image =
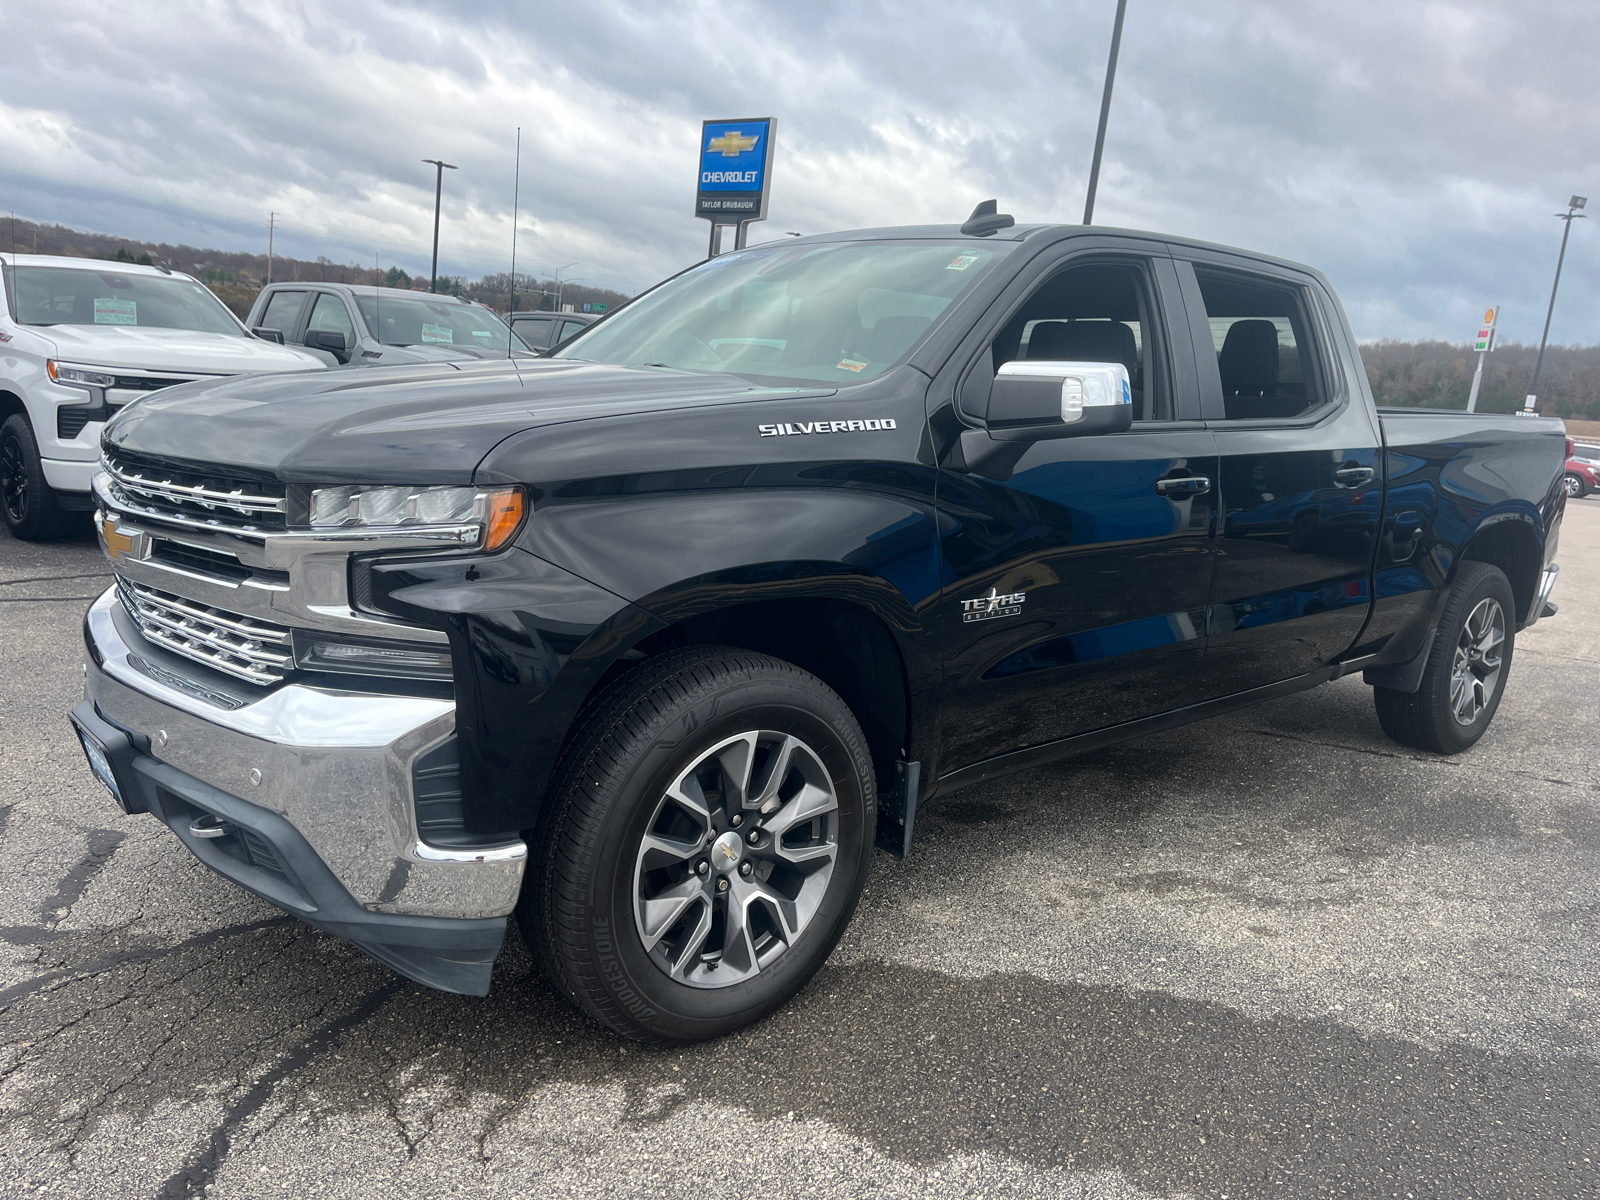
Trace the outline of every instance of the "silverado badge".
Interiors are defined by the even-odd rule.
[[[988,596],[961,601],[963,622],[972,622],[1010,616],[1019,615],[1026,598],[1026,592],[1020,592],[1001,594],[996,588],[992,588]]]

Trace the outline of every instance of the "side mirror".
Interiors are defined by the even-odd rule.
[[[285,341],[282,331],[274,328],[264,327],[252,327],[251,332],[260,339],[282,345]]]
[[[1120,432],[1130,429],[1133,410],[1128,372],[1122,364],[1033,360],[1007,362],[997,370],[990,392],[983,423],[991,437],[1001,440],[1038,440]]]
[[[348,362],[348,345],[346,335],[339,331],[314,330],[306,332],[304,344],[309,348],[318,349],[331,353],[342,362]]]

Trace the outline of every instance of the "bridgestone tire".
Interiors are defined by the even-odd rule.
[[[716,1037],[748,1025],[780,1007],[806,983],[828,956],[852,916],[870,865],[876,816],[875,784],[869,751],[857,720],[839,696],[818,679],[780,659],[727,647],[688,647],[664,654],[633,669],[579,715],[577,735],[557,767],[548,815],[537,835],[517,915],[525,937],[544,972],[580,1009],[622,1035],[651,1044],[689,1043]],[[837,854],[814,914],[782,953],[757,973],[727,986],[694,986],[672,977],[647,950],[636,920],[636,859],[666,789],[714,746],[749,729],[776,731],[801,740],[825,769],[837,800]]]
[[[1500,569],[1487,563],[1468,561],[1461,564],[1445,605],[1418,691],[1411,694],[1375,687],[1374,700],[1381,727],[1390,738],[1406,746],[1441,754],[1456,754],[1471,748],[1488,729],[1503,695],[1513,658],[1516,613],[1515,598],[1508,580]],[[1470,724],[1459,723],[1452,710],[1452,679],[1455,657],[1465,623],[1485,599],[1499,603],[1505,619],[1500,668],[1491,694]]]
[[[71,515],[60,508],[45,478],[36,439],[27,418],[20,414],[14,414],[0,425],[0,512],[13,536],[26,541],[54,540],[65,536],[71,525]]]

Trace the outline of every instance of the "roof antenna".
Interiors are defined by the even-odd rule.
[[[511,318],[516,313],[517,287],[515,266],[516,258],[517,232],[520,179],[520,127],[516,129],[516,151],[514,179],[513,232],[511,252],[510,285],[510,298],[507,323],[508,330],[507,347],[508,360],[512,358],[512,339],[510,335],[514,332],[514,322]]]
[[[990,236],[999,231],[1014,226],[1015,222],[1013,215],[997,213],[997,200],[991,199],[979,202],[968,219],[960,228],[962,235],[982,237]]]

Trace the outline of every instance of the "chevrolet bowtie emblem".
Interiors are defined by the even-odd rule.
[[[102,521],[101,536],[108,556],[114,561],[124,554],[131,553],[135,544],[135,538],[121,532],[112,519],[107,518]]]
[[[758,140],[758,136],[744,136],[741,131],[731,130],[719,137],[711,139],[707,144],[707,153],[719,151],[723,157],[735,157],[739,154],[754,148]]]

